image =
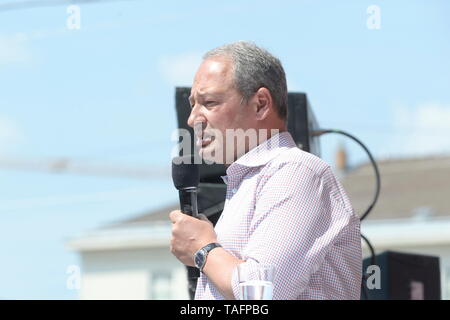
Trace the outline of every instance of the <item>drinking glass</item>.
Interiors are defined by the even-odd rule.
[[[237,266],[237,271],[239,286],[240,300],[272,300],[273,296],[273,281],[275,273],[275,269],[273,265],[267,264],[252,263],[246,262],[247,263],[242,263]]]

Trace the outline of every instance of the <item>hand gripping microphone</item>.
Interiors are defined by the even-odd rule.
[[[197,194],[197,189],[199,182],[199,171],[198,164],[194,164],[194,158],[191,154],[190,156],[176,157],[172,160],[172,176],[175,187],[179,190],[180,210],[186,214],[194,217],[198,217]]]

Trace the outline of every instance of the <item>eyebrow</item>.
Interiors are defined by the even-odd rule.
[[[224,95],[222,93],[218,93],[206,92],[204,93],[199,93],[196,95],[200,98],[205,98],[207,96],[220,97]],[[191,106],[194,99],[194,98],[191,94],[188,99],[189,99]]]

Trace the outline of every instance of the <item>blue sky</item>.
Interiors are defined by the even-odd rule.
[[[321,127],[344,129],[361,138],[378,158],[421,156],[450,153],[450,42],[449,1],[288,1],[229,1],[215,5],[208,1],[136,1],[81,5],[81,30],[70,30],[66,27],[67,5],[0,12],[0,156],[26,159],[69,158],[78,163],[146,168],[168,166],[172,147],[171,132],[175,129],[174,90],[175,85],[189,85],[202,53],[221,44],[238,40],[252,40],[278,56],[284,64],[290,90],[306,92]],[[170,179],[135,179],[120,177],[101,177],[0,169],[0,298],[49,299],[76,299],[77,292],[66,289],[66,266],[78,263],[78,257],[64,247],[65,240],[86,230],[177,201]],[[352,165],[365,161],[365,156],[353,143],[337,137],[323,137],[322,142],[322,157],[331,163],[339,142],[347,147]],[[366,24],[369,5],[377,5],[381,11],[381,29],[369,30]]]

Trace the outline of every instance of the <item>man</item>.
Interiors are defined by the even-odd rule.
[[[186,215],[177,210],[170,213],[172,224],[171,252],[185,265],[199,267],[201,271],[196,290],[196,299],[239,299],[236,266],[242,262],[252,266],[259,264],[272,264],[276,270],[273,299],[360,299],[362,261],[359,222],[343,189],[327,164],[320,159],[297,148],[286,128],[287,106],[287,88],[284,70],[279,60],[266,51],[249,42],[237,42],[214,49],[206,54],[195,76],[191,92],[190,101],[192,108],[188,124],[199,129],[197,144],[201,156],[207,160],[220,161],[228,165],[224,180],[227,185],[226,203],[222,214],[215,227],[204,217],[197,219]],[[236,146],[236,141],[252,130],[258,133],[267,133],[243,144]]]

